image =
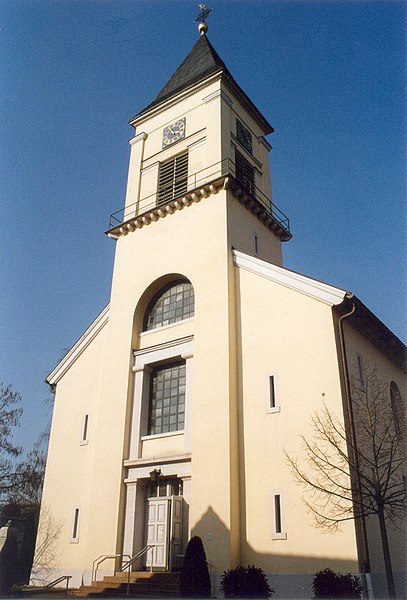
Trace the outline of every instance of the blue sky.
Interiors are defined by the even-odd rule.
[[[0,186],[2,213],[0,242],[1,262],[0,380],[11,384],[23,395],[24,417],[14,439],[28,449],[50,419],[49,390],[43,382],[47,374],[108,302],[115,244],[105,236],[109,214],[123,207],[129,152],[128,139],[133,135],[127,121],[153,99],[197,40],[197,2],[170,0],[0,0]],[[406,262],[405,165],[406,141],[405,52],[406,2],[309,1],[213,0],[208,36],[234,77],[277,130],[270,138],[274,201],[290,218],[294,238],[283,247],[286,267],[352,291],[400,337],[406,339]]]

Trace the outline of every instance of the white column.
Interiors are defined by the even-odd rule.
[[[144,145],[148,135],[144,132],[137,135],[129,141],[131,148],[130,156],[125,205],[129,213],[131,212],[133,207],[135,209],[139,200],[140,187],[141,183],[141,173],[144,151]]]
[[[125,516],[123,542],[123,554],[132,557],[134,549],[134,540],[136,504],[137,484],[136,482],[126,483],[126,499]],[[124,562],[129,559],[124,556],[123,560]]]
[[[141,430],[145,425],[145,421],[147,416],[148,406],[144,406],[148,401],[149,373],[151,372],[151,368],[146,365],[135,366],[132,369],[135,374],[134,389],[132,413],[132,418],[130,434],[130,440],[129,459],[134,459],[141,458],[141,437],[145,432]]]
[[[194,353],[191,352],[180,355],[186,362],[186,391],[185,414],[184,437],[184,448],[185,452],[191,452],[192,448],[192,387],[193,365],[193,354]]]

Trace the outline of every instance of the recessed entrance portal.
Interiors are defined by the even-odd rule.
[[[155,545],[147,554],[145,566],[149,569],[165,571],[166,570],[176,570],[182,562],[182,516],[183,501],[182,492],[182,481],[175,478],[164,478],[160,477],[159,481],[150,483],[147,488],[146,497],[146,545]]]

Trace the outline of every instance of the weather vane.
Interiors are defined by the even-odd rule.
[[[198,4],[198,5],[201,10],[201,12],[200,12],[195,20],[195,22],[200,22],[198,29],[201,35],[206,33],[208,30],[208,26],[206,22],[206,18],[207,18],[212,9],[208,9],[205,4],[199,3]]]

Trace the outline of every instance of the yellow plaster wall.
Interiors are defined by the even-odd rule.
[[[221,192],[118,240],[113,281],[105,363],[106,367],[100,408],[99,433],[94,475],[92,504],[98,508],[92,512],[89,528],[88,562],[99,554],[113,552],[118,538],[118,528],[121,517],[120,480],[122,476],[121,462],[127,451],[122,442],[122,432],[125,428],[131,396],[131,369],[132,357],[131,338],[134,311],[145,289],[154,281],[169,272],[179,273],[190,279],[194,286],[196,302],[196,317],[188,323],[180,324],[180,330],[194,332],[194,358],[192,400],[192,447],[193,461],[190,520],[191,530],[199,526],[210,508],[225,525],[227,530],[219,540],[210,528],[208,532],[216,541],[216,551],[213,558],[220,569],[229,565],[230,495],[229,383],[228,306],[228,254],[226,246],[226,192]],[[150,337],[164,339],[166,335],[181,337],[169,328]],[[209,455],[212,466],[212,477],[207,477]],[[173,453],[180,453],[176,442]],[[149,336],[143,334],[142,345]]]
[[[239,348],[239,410],[241,447],[240,452],[242,519],[242,562],[261,566],[269,572],[312,572],[328,566],[343,571],[358,571],[354,526],[352,522],[344,524],[340,533],[326,534],[317,529],[301,498],[302,490],[294,479],[284,453],[284,449],[304,466],[304,456],[300,435],[312,437],[311,418],[312,412],[321,408],[324,400],[329,408],[342,420],[342,406],[331,309],[328,305],[243,269],[236,268],[239,314],[238,332]],[[272,540],[272,491],[283,494],[283,510],[287,539]],[[268,375],[275,375],[277,401],[280,405],[280,412],[267,413]]]
[[[50,531],[55,533],[60,529],[53,547],[56,563],[69,567],[83,564],[86,552],[87,526],[92,507],[90,501],[92,478],[96,453],[97,437],[99,429],[99,402],[101,391],[104,354],[109,325],[107,323],[58,383],[54,403],[53,414],[43,494],[40,531],[44,531],[50,524]],[[79,543],[70,543],[73,521],[73,511],[76,506],[80,507]],[[89,414],[88,431],[88,444],[81,444],[84,414]]]

